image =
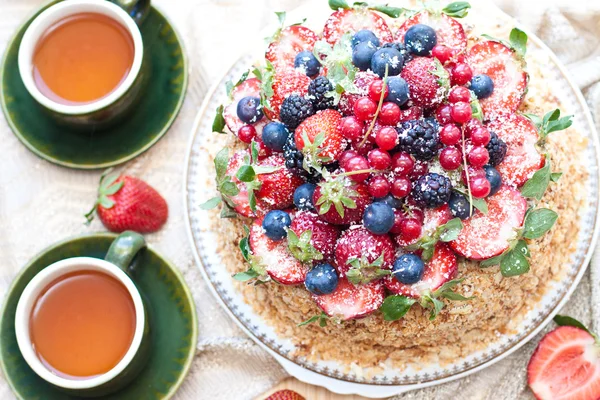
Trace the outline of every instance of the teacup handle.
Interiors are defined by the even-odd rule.
[[[112,243],[106,255],[105,260],[117,266],[127,273],[130,266],[134,258],[140,250],[146,247],[146,243],[144,237],[138,233],[131,231],[125,231],[118,236]]]
[[[151,5],[149,0],[108,0],[116,4],[126,11],[136,23],[137,25],[141,25],[141,24],[148,14],[150,10]]]

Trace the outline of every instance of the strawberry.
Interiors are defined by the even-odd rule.
[[[270,110],[266,107],[265,113],[270,120],[279,119],[279,110],[285,98],[292,94],[303,96],[308,93],[308,89],[311,79],[304,73],[296,69],[284,69],[276,72],[273,78],[272,85],[273,95],[268,99]]]
[[[467,44],[467,38],[462,25],[457,20],[442,13],[437,14],[433,14],[427,11],[422,11],[405,21],[400,27],[396,35],[397,40],[403,43],[405,34],[409,28],[417,24],[424,24],[433,28],[436,32],[437,44],[446,46],[459,52],[465,49]]]
[[[278,169],[271,173],[257,175],[257,179],[260,183],[260,187],[256,194],[257,200],[261,200],[269,209],[283,209],[289,207],[293,204],[293,198],[294,192],[304,181],[299,177],[291,173],[285,166],[285,158],[280,155],[272,155],[257,162],[257,167],[277,167]]]
[[[513,50],[502,44],[494,41],[485,41],[475,44],[466,54],[466,60],[472,70],[474,75],[485,74],[491,78],[494,84],[494,88],[491,97],[479,100],[486,119],[493,119],[502,114],[509,114],[514,112],[519,108],[527,88],[528,76],[523,67],[523,60],[518,57]]]
[[[340,278],[337,287],[333,293],[325,295],[313,295],[313,298],[319,308],[325,312],[328,316],[348,320],[364,317],[376,311],[383,303],[385,291],[383,285],[379,282],[371,282],[364,285],[356,286],[351,283],[345,278]]]
[[[346,116],[351,115],[355,112],[353,109],[355,101],[359,98],[367,95],[370,84],[379,77],[369,70],[370,71],[361,71],[357,72],[354,79],[354,83],[356,88],[356,93],[350,93],[345,91],[341,96],[338,106],[341,113]]]
[[[281,390],[276,392],[272,394],[267,398],[264,400],[305,400],[305,398],[296,392],[289,390],[285,389],[287,390]]]
[[[507,145],[507,152],[503,162],[496,167],[502,177],[503,183],[520,187],[539,169],[543,167],[545,163],[545,159],[543,155],[539,154],[536,148],[536,144],[539,139],[538,131],[533,123],[527,118],[517,114],[511,114],[509,115],[500,117],[489,124],[488,129],[496,133]]]
[[[261,263],[270,277],[281,284],[288,285],[295,285],[303,283],[309,270],[308,266],[304,265],[293,256],[288,249],[287,240],[275,241],[271,240],[266,236],[262,227],[262,222],[263,218],[257,218],[254,222],[250,230],[249,241],[253,256],[259,258]]]
[[[310,242],[313,247],[322,254],[325,259],[329,259],[333,257],[336,242],[340,233],[339,228],[319,219],[318,215],[309,211],[299,211],[296,215],[290,227],[291,230],[299,237],[304,232],[309,230],[313,233]]]
[[[305,136],[307,137],[311,145],[315,145],[315,138],[322,133],[324,134],[324,141],[314,149],[310,149],[313,153],[308,155],[323,158],[323,163],[328,163],[336,160],[344,150],[345,144],[341,129],[340,123],[342,117],[340,113],[331,109],[326,110],[320,111],[304,120],[295,130],[295,141],[297,149],[306,154],[309,149],[305,149]]]
[[[227,126],[232,133],[237,135],[238,130],[246,124],[240,120],[237,115],[237,107],[240,100],[245,97],[249,96],[256,97],[260,97],[260,81],[256,78],[249,78],[234,88],[231,93],[232,104],[231,102],[223,111],[223,116]],[[260,126],[260,130],[262,133],[262,127],[267,122],[264,118],[256,124]]]
[[[455,241],[450,242],[451,247],[460,255],[473,260],[482,260],[497,256],[505,251],[516,236],[516,230],[524,223],[524,217],[528,207],[526,199],[521,196],[520,192],[503,184],[496,194],[486,199],[488,210],[488,214],[478,213],[463,222],[464,227]]]
[[[436,228],[448,222],[453,217],[447,204],[438,208],[434,209],[427,208],[423,212],[423,224],[421,237],[408,241],[403,238],[401,234],[396,235],[394,238],[398,246],[403,247],[408,246],[417,242],[422,237],[430,235],[434,232]]]
[[[295,25],[284,28],[275,36],[274,41],[270,43],[266,52],[266,59],[270,61],[276,69],[293,68],[296,55],[302,51],[307,50],[312,51],[315,43],[318,39],[317,35],[310,29],[299,25]]]
[[[313,196],[313,202],[317,207],[321,219],[329,223],[336,225],[348,225],[362,221],[364,211],[370,202],[371,198],[369,194],[367,185],[360,183],[350,185],[348,179],[342,177],[329,181],[321,182],[317,187]],[[343,204],[343,202],[349,203],[346,199],[351,200],[357,206],[351,208]],[[343,213],[339,212],[338,207],[340,207]]]
[[[455,255],[446,243],[438,242],[436,245],[433,256],[425,265],[425,269],[422,279],[415,284],[409,285],[401,283],[391,275],[384,278],[386,288],[393,293],[402,295],[418,299],[423,295],[427,293],[432,292],[439,288],[445,283],[450,281],[455,278],[458,272],[458,263]]]
[[[388,235],[376,235],[370,232],[364,227],[358,225],[349,228],[344,232],[337,242],[335,250],[335,256],[336,266],[341,278],[345,276],[354,283],[363,283],[372,280],[378,279],[384,275],[378,274],[381,270],[389,270],[395,259],[395,248],[393,242]],[[375,263],[381,257],[381,262]]]
[[[250,157],[248,150],[239,150],[229,159],[226,173],[236,185],[239,191],[238,195],[230,196],[229,197],[234,206],[233,209],[239,214],[245,217],[256,217],[257,215],[262,216],[271,209],[268,204],[259,199],[256,202],[256,214],[250,207],[247,187],[245,183],[240,181],[235,177],[240,167],[245,163],[245,159]]]
[[[168,206],[164,198],[152,187],[140,179],[126,175],[110,174],[110,169],[101,176],[98,192],[98,197],[92,209],[86,216],[88,223],[92,221],[95,210],[103,225],[112,232],[122,232],[128,230],[144,233],[156,232],[164,225],[168,217]]]
[[[409,87],[410,97],[415,105],[425,108],[431,108],[440,104],[444,97],[444,88],[439,82],[443,80],[437,75],[448,75],[436,59],[427,57],[415,57],[413,60],[409,61],[401,72],[401,76],[407,83]]]
[[[332,45],[338,42],[343,35],[347,33],[354,33],[364,29],[372,31],[378,38],[382,44],[392,42],[393,36],[384,18],[376,13],[365,8],[354,8],[350,9],[346,9],[333,12],[326,22],[323,31],[323,38]]]

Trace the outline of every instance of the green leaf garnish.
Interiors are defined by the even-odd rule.
[[[557,314],[553,320],[558,326],[570,326],[578,328],[583,330],[589,333],[595,339],[596,343],[600,342],[599,336],[589,330],[584,324],[574,318],[567,316]]]
[[[387,4],[383,5],[375,5],[368,7],[371,9],[382,13],[392,18],[398,18],[408,10],[404,8],[403,8],[388,6],[390,5]]]
[[[265,282],[269,280],[266,270],[260,258],[253,255],[249,246],[248,229],[245,225],[244,230],[246,234],[239,242],[239,248],[244,259],[249,265],[248,270],[234,274],[233,278],[238,281],[244,282],[259,278],[259,282]]]
[[[421,238],[413,245],[406,246],[406,250],[413,251],[422,250],[421,257],[424,262],[428,261],[433,257],[436,245],[438,241],[449,242],[457,239],[463,227],[463,224],[460,218],[454,218],[445,224],[438,226],[432,234]]]
[[[528,37],[526,33],[515,27],[511,31],[509,37],[509,41],[511,45],[511,48],[515,50],[515,51],[519,56],[524,57],[526,53],[527,47],[526,49]]]
[[[200,205],[200,209],[207,210],[213,209],[214,208],[221,204],[222,200],[220,196],[216,196],[208,200]]]
[[[523,231],[523,237],[529,239],[536,239],[541,237],[550,230],[558,218],[558,215],[555,211],[545,208],[535,209],[528,213],[525,219]]]
[[[525,255],[518,249],[520,248],[515,248],[506,253],[500,262],[500,268],[501,272],[504,277],[508,277],[521,275],[529,271],[530,267],[529,263]]]
[[[222,133],[222,134],[226,133],[224,129],[226,125],[225,120],[223,115],[224,107],[223,105],[219,105],[216,110],[216,112],[215,117],[213,121],[212,128],[213,132]]]
[[[93,221],[94,214],[99,206],[106,209],[110,209],[114,206],[115,202],[108,197],[117,193],[124,185],[124,181],[116,182],[121,175],[117,173],[112,174],[113,168],[109,168],[101,174],[99,184],[97,195],[97,198],[91,210],[84,215],[86,219],[85,225],[88,225]]]
[[[346,272],[346,276],[350,282],[356,285],[368,283],[376,279],[392,274],[391,270],[383,269],[381,268],[384,261],[384,252],[373,262],[369,262],[366,255],[362,255],[361,258],[354,257],[349,259],[346,263],[350,265],[350,269]]]
[[[332,10],[337,11],[341,9],[349,9],[350,7],[346,1],[344,0],[329,0],[328,3],[329,6]]]
[[[288,248],[293,256],[302,263],[309,263],[315,260],[323,260],[323,254],[316,249],[311,242],[312,238],[312,231],[309,229],[301,233],[299,238],[293,230],[289,229],[287,233]]]
[[[327,77],[330,81],[334,90],[325,94],[333,99],[336,106],[344,92],[353,93],[359,92],[354,83],[355,76],[358,70],[354,65],[352,61],[352,46],[351,44],[352,34],[345,34],[340,39],[333,47],[325,41],[321,40],[316,42],[314,46],[313,52],[316,58],[320,61],[327,73]]]
[[[319,183],[320,191],[320,196],[315,205],[317,208],[320,215],[327,213],[330,209],[333,206],[341,217],[343,218],[345,214],[345,209],[355,209],[357,206],[355,200],[359,195],[356,191],[352,189],[352,182],[345,176],[341,175],[334,178],[325,176],[325,180]]]
[[[234,84],[230,81],[226,81],[226,89],[227,95],[231,100],[232,96],[232,93],[234,88],[245,82],[249,75],[250,71],[251,70],[246,70],[241,76],[238,81]]]
[[[302,322],[297,325],[299,327],[308,325],[313,323],[318,322],[320,327],[324,327],[327,326],[327,320],[331,320],[335,322],[338,322],[328,316],[323,312],[321,313],[311,317],[305,321]]]
[[[468,11],[471,7],[470,3],[463,1],[458,1],[449,4],[441,10],[443,13],[451,17],[458,18],[463,18],[468,15]]]
[[[395,321],[403,317],[408,311],[415,302],[416,304],[416,300],[414,299],[399,295],[393,295],[386,297],[380,309],[386,321]]]
[[[540,169],[534,173],[532,177],[522,186],[521,191],[522,196],[528,198],[532,198],[540,201],[546,191],[548,186],[551,179],[551,170],[550,159],[546,157],[545,165]]]

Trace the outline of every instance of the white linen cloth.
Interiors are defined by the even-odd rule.
[[[189,375],[176,395],[175,399],[250,399],[269,389],[287,375],[275,361],[240,331],[221,309],[208,290],[193,259],[186,232],[182,197],[183,185],[184,157],[193,121],[207,90],[237,58],[247,50],[249,41],[260,39],[259,32],[266,25],[273,22],[273,11],[290,10],[301,4],[302,0],[153,0],[155,4],[168,16],[183,37],[190,63],[190,82],[186,99],[178,118],[165,138],[143,155],[125,165],[122,169],[147,181],[164,195],[170,206],[169,221],[162,231],[148,236],[148,241],[179,267],[193,293],[199,318],[198,352]],[[0,295],[2,299],[16,273],[34,254],[56,241],[81,233],[104,230],[97,220],[88,228],[83,225],[83,215],[93,203],[100,172],[84,172],[62,168],[39,159],[25,148],[11,132],[2,114],[0,118],[0,255]],[[600,2],[593,0],[543,0],[537,1],[497,0],[499,5],[547,43],[567,66],[584,93],[596,118],[600,118]],[[526,363],[539,338],[536,338],[515,354],[479,373],[455,382],[402,395],[399,399],[451,398],[458,392],[463,399],[505,399],[532,398],[526,387]],[[564,312],[600,329],[600,259],[597,253],[590,268]],[[8,41],[26,17],[43,3],[39,0],[0,0],[0,51],[4,51]],[[0,377],[0,399],[15,398],[5,381]],[[325,7],[325,0],[319,0],[318,7]]]

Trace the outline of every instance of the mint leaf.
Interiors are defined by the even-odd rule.
[[[251,268],[246,271],[237,273],[233,275],[233,279],[238,280],[236,281],[245,282],[254,279],[260,276],[256,271]]]
[[[293,230],[288,229],[287,234],[288,248],[291,254],[302,263],[308,263],[314,260],[323,260],[323,254],[317,250],[311,243],[312,235],[312,230],[308,229],[301,233],[299,238]]]
[[[318,321],[320,327],[325,327],[327,324],[328,319],[329,321],[329,316],[323,312],[322,313],[309,318],[305,321],[302,322],[297,325],[298,327],[305,326]]]
[[[240,250],[242,254],[242,255],[246,261],[250,261],[251,257],[251,252],[249,244],[249,239],[247,235],[240,240],[239,245]]]
[[[522,115],[529,119],[536,127],[539,130],[541,128],[542,124],[542,118],[541,118],[537,115],[533,114],[526,113],[522,114]]]
[[[567,129],[572,125],[573,121],[573,116],[569,115],[561,118],[561,113],[559,109],[555,109],[555,110],[548,112],[543,118],[541,123],[538,128],[541,139],[544,140],[550,133],[558,131]]]
[[[444,303],[436,298],[429,294],[426,294],[421,297],[420,303],[423,308],[431,309],[429,320],[434,320],[443,308],[444,307]]]
[[[501,272],[504,277],[510,277],[514,276],[521,275],[529,271],[530,267],[529,263],[527,259],[522,252],[515,248],[515,249],[509,251],[502,259],[500,263],[500,268]]]
[[[404,8],[392,7],[387,4],[383,5],[376,5],[369,7],[369,8],[373,10],[378,11],[392,18],[398,18],[407,10]]]
[[[516,52],[519,56],[524,57],[526,53],[527,47],[526,49],[528,37],[526,33],[515,27],[510,31],[509,39],[511,46]]]
[[[229,148],[224,148],[219,151],[215,157],[214,162],[216,174],[217,179],[222,179],[226,173],[229,160]]]
[[[513,250],[522,254],[527,257],[530,257],[530,253],[526,242],[523,240],[519,240],[515,246]]]
[[[222,201],[221,197],[219,195],[208,200],[200,205],[200,209],[207,210],[213,209],[214,208],[218,206]]]
[[[463,224],[460,218],[454,218],[436,229],[440,231],[439,235],[439,239],[444,242],[449,242],[457,239],[460,233],[463,228]]]
[[[408,311],[411,307],[416,301],[414,299],[399,295],[391,295],[386,298],[379,310],[383,313],[384,320],[389,321],[395,321],[403,317]]]
[[[523,197],[529,198],[533,198],[539,201],[541,200],[549,184],[551,172],[550,167],[550,161],[547,157],[544,167],[534,173],[534,175],[525,183],[521,189],[521,193]]]
[[[237,213],[225,202],[224,201],[220,214],[220,218],[237,218]]]
[[[236,177],[242,182],[251,182],[256,178],[256,174],[252,165],[242,165],[239,169],[236,174]]]
[[[226,133],[224,129],[226,125],[225,120],[223,115],[224,107],[223,105],[219,105],[216,110],[216,114],[213,122],[212,127],[213,132],[224,134]]]
[[[285,22],[286,16],[286,12],[275,12],[276,15],[278,19],[280,26],[283,26]]]
[[[559,181],[559,180],[563,174],[562,172],[554,172],[550,174],[550,180],[555,183]]]
[[[468,2],[462,1],[459,1],[451,3],[442,9],[443,13],[451,17],[458,18],[462,18],[466,17],[471,6]]]
[[[346,9],[351,8],[345,0],[329,0],[328,3],[329,7],[333,10],[336,11],[340,9]]]
[[[499,255],[498,256],[487,259],[480,262],[480,267],[484,268],[496,265],[499,265],[505,254],[504,253]]]
[[[536,239],[541,237],[553,227],[559,215],[554,211],[546,208],[542,208],[533,210],[527,214],[524,224],[523,237],[529,239]]]

